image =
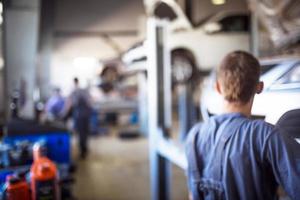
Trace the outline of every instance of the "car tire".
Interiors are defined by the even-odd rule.
[[[175,84],[185,84],[190,81],[194,79],[197,75],[197,70],[193,55],[189,52],[180,50],[174,50],[171,55],[172,73],[172,83]]]

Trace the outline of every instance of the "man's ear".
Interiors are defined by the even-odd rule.
[[[257,85],[256,92],[258,94],[260,94],[262,92],[264,87],[264,83],[260,81]]]
[[[222,95],[221,88],[221,86],[218,80],[217,79],[214,86],[216,91],[221,95]]]

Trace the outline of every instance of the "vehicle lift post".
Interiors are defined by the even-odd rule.
[[[178,86],[178,103],[179,123],[179,138],[180,142],[184,142],[186,138],[189,131],[196,122],[196,115],[195,111],[196,109],[193,102],[193,95],[191,83],[187,82],[185,83],[180,83],[182,84]]]
[[[259,57],[259,25],[257,13],[253,12],[251,14],[251,35],[249,43],[250,41],[251,52],[257,57]]]
[[[149,125],[149,131],[150,167],[151,197],[152,200],[170,200],[170,180],[171,164],[159,151],[159,141],[168,137],[168,131],[171,126],[171,79],[170,56],[166,44],[167,21],[163,21],[155,19],[149,19],[148,24],[148,58],[147,62],[148,82],[148,103]]]
[[[144,136],[148,136],[148,106],[147,108],[148,102],[147,81],[146,71],[142,70],[137,73],[138,85],[138,115],[140,131]]]

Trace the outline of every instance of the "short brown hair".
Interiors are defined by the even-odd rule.
[[[235,51],[228,54],[223,60],[220,65],[217,69],[217,79],[221,85],[224,98],[230,102],[242,103],[244,104],[248,102],[255,93],[256,87],[259,81],[260,69],[260,65],[258,61],[254,56],[249,53],[242,51]]]

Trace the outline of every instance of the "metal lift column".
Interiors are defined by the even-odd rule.
[[[195,114],[196,109],[194,105],[193,98],[193,93],[191,84],[187,82],[178,86],[178,103],[179,123],[179,130],[180,128],[179,141],[184,142],[186,138],[189,131],[196,122],[196,112]]]
[[[171,165],[169,161],[161,155],[158,149],[159,142],[164,138],[168,138],[168,131],[171,126],[171,87],[170,56],[169,51],[166,46],[167,24],[169,22],[153,19],[149,19],[148,24],[148,38],[147,42],[148,58],[147,62],[148,82],[148,96],[149,130],[150,167],[151,193],[151,200],[170,200],[170,179]]]

